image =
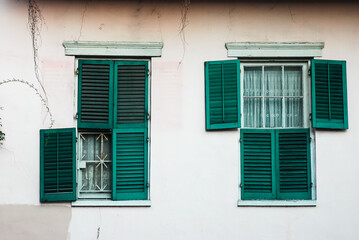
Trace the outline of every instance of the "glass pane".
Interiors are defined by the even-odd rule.
[[[244,76],[243,91],[243,95],[246,96],[262,96],[262,67],[244,67]]]
[[[286,127],[303,127],[303,99],[301,98],[286,98],[285,101],[285,113],[286,123]]]
[[[302,68],[299,66],[292,66],[288,67],[284,67],[284,96],[303,96],[302,89]]]
[[[269,67],[264,67],[264,95],[267,96],[282,96],[282,68],[279,66],[271,66]]]
[[[81,134],[81,148],[82,150],[80,154],[81,161],[80,165],[82,185],[79,191],[86,192],[98,192],[111,191],[112,187],[112,162],[111,139],[111,135],[104,133],[97,133],[95,134]]]
[[[244,98],[244,127],[249,127],[258,128],[262,127],[262,99],[260,98]]]
[[[278,127],[282,127],[282,98],[266,98],[264,99],[265,109],[265,127],[272,128]]]

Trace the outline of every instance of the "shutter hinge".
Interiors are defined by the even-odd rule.
[[[146,186],[148,189],[150,187],[150,183],[147,183]]]
[[[76,137],[76,144],[78,141],[78,137]]]
[[[312,138],[310,136],[309,141],[310,142],[312,142]]]
[[[308,76],[311,76],[311,70],[309,68],[308,72]]]
[[[78,75],[79,73],[79,69],[76,69],[75,73]]]
[[[309,120],[312,120],[312,113],[310,113],[309,116]]]
[[[151,73],[149,69],[147,72],[147,76],[150,76]]]
[[[78,114],[77,112],[74,116],[74,119],[78,119]]]
[[[241,184],[240,182],[239,187],[242,188],[242,183]]]
[[[146,120],[150,120],[150,114],[147,114],[146,118],[148,119]]]
[[[311,181],[310,186],[311,189],[313,187],[313,183]]]
[[[242,140],[243,139],[239,138],[239,142],[242,142]]]
[[[149,142],[150,142],[150,138],[147,138],[146,141]]]

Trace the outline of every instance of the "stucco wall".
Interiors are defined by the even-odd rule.
[[[33,89],[19,83],[0,84],[0,115],[6,140],[0,150],[0,239],[205,239],[359,239],[359,208],[357,202],[359,195],[358,181],[359,155],[357,149],[359,145],[359,108],[355,106],[359,99],[357,92],[359,88],[359,47],[359,4],[349,3],[306,3],[221,3],[194,1],[189,5],[183,35],[179,32],[183,6],[180,1],[171,3],[142,1],[105,2],[39,1],[39,6],[44,20],[39,37],[40,43],[38,50],[40,76],[46,91],[56,128],[76,126],[73,117],[76,112],[74,61],[74,57],[65,56],[62,44],[64,40],[97,41],[155,41],[164,43],[162,57],[152,59],[151,112],[151,198],[152,204],[151,208],[97,207],[72,207],[68,204],[39,204],[39,129],[49,127],[49,115]],[[308,208],[302,207],[247,207],[237,207],[238,192],[239,160],[238,131],[205,132],[204,78],[203,61],[227,59],[226,42],[248,42],[324,42],[323,59],[338,59],[347,60],[349,116],[349,131],[316,131],[317,206]],[[0,2],[0,81],[13,78],[26,80],[39,88],[34,71],[33,49],[28,24],[28,2],[4,0]]]

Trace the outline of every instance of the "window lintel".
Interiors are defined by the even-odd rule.
[[[324,47],[324,42],[230,42],[225,44],[227,52],[228,57],[265,57],[320,57],[322,56],[322,50]]]
[[[106,41],[64,41],[63,45],[65,49],[65,55],[70,56],[130,56],[134,57],[139,56],[144,57],[160,57],[162,54],[163,42],[128,42]]]

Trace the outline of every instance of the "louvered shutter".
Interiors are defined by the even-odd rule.
[[[144,200],[148,198],[148,188],[147,183],[148,167],[147,144],[148,122],[147,118],[148,112],[148,61],[119,61],[115,63],[115,94],[114,101],[116,110],[114,116],[114,120],[116,129],[113,130],[113,196],[113,200]]]
[[[113,134],[113,200],[143,200],[147,199],[147,178],[148,172],[147,165],[147,132],[142,129],[114,129]]]
[[[112,128],[113,110],[113,61],[79,60],[79,81],[78,104],[78,128],[103,128],[107,129]]]
[[[276,130],[276,172],[278,181],[277,182],[277,199],[283,199],[287,200],[292,199],[311,199],[311,189],[310,185],[311,181],[310,147],[309,140],[310,136],[309,129],[282,129],[280,130]]]
[[[320,60],[312,60],[311,66],[312,78],[312,104],[313,126],[315,128],[348,129],[347,97],[346,72],[346,61]]]
[[[147,78],[148,70],[148,62],[142,61],[119,61],[115,63],[115,89],[117,89],[115,92],[115,118],[116,128],[142,128],[147,127],[148,101],[148,82]]]
[[[71,128],[67,129],[56,129],[40,130],[40,202],[65,201],[72,201],[76,200],[76,137],[75,128]]]
[[[274,130],[241,129],[241,196],[242,200],[263,199],[275,199],[275,173],[274,168],[275,150],[274,146],[275,142]]]
[[[240,127],[240,60],[227,60],[225,61],[215,61],[205,62],[205,86],[206,108],[206,130],[217,129],[221,129],[236,128]]]

